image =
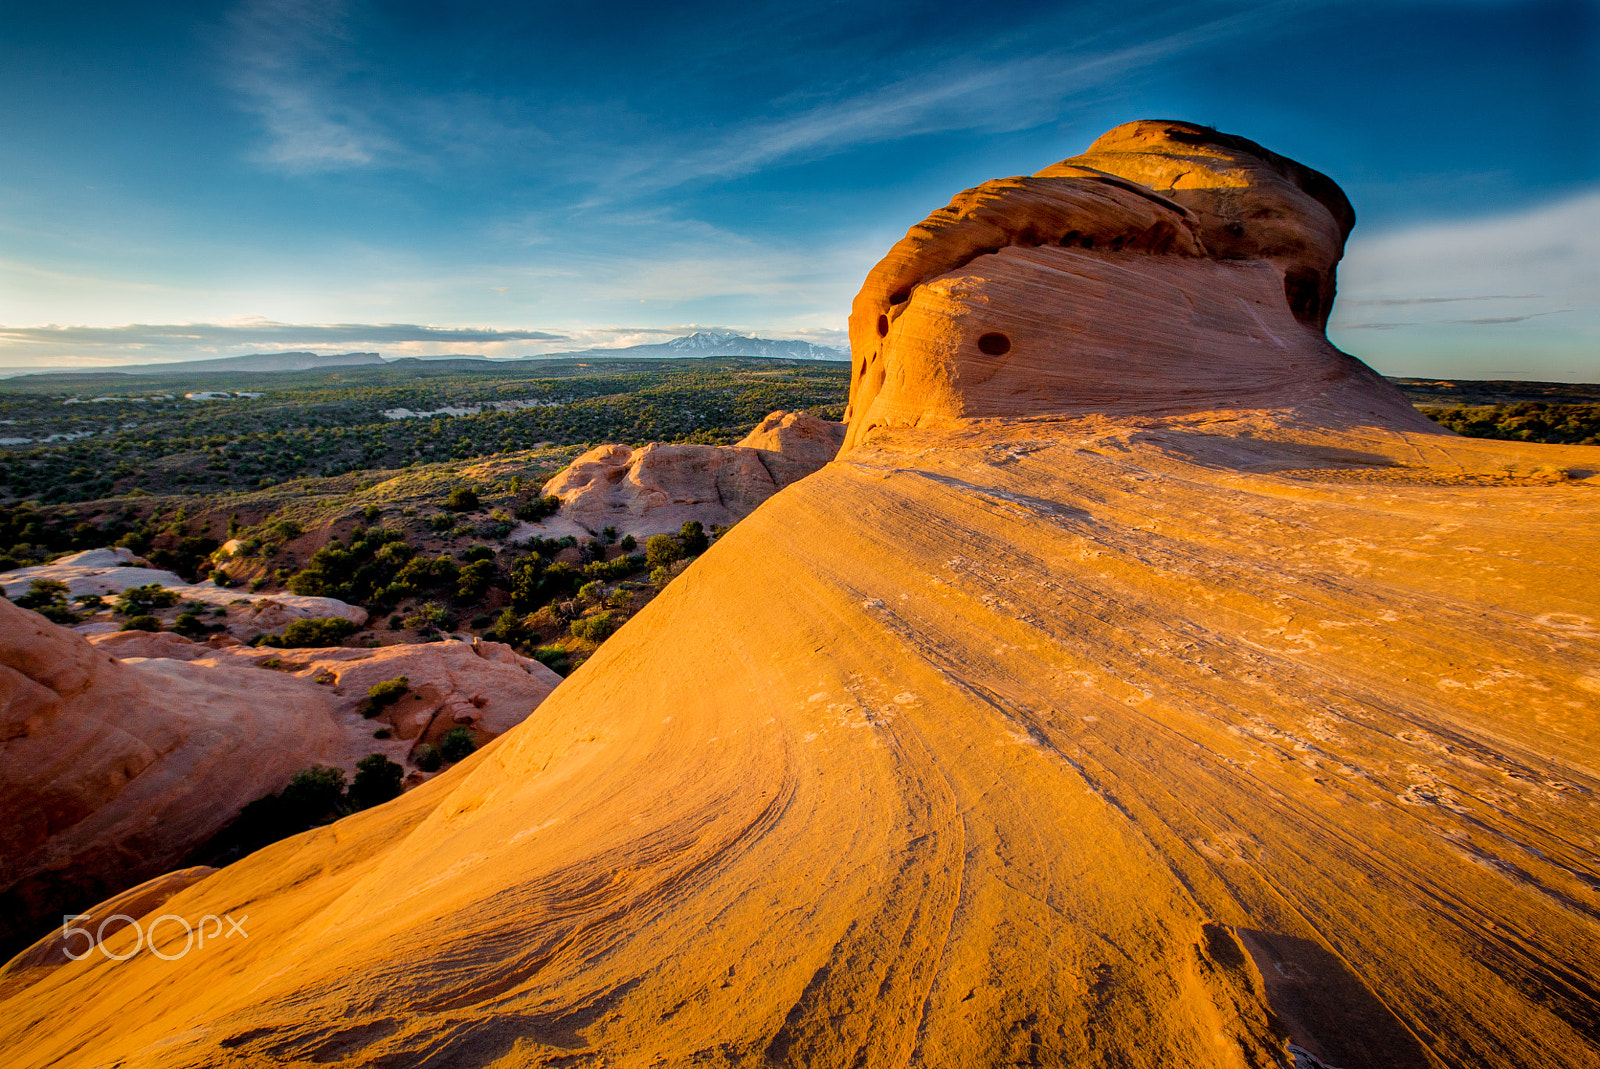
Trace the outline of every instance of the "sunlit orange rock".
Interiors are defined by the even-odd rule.
[[[375,649],[277,650],[197,643],[171,633],[120,632],[84,638],[0,599],[0,815],[0,939],[13,945],[98,900],[172,868],[233,820],[245,804],[281,789],[299,769],[321,763],[353,771],[357,761],[376,751],[404,764],[417,742],[433,741],[460,725],[484,742],[513,727],[561,681],[551,670],[498,644],[449,642]],[[369,720],[360,708],[371,684],[403,676],[411,682],[408,697]],[[373,739],[377,727],[391,728],[392,740]]]
[[[456,769],[379,808],[264,850],[165,898],[161,910],[191,918],[249,904],[251,938],[183,958],[20,962],[5,976],[0,1043],[11,1066],[414,1065],[1289,1066],[1293,1046],[1335,1066],[1551,1067],[1595,1064],[1599,946],[1600,518],[1594,449],[1463,440],[1418,419],[1378,377],[1328,345],[1293,270],[1314,270],[1331,296],[1343,197],[1252,145],[1181,124],[1138,124],[1102,138],[1082,171],[989,185],[917,228],[868,279],[851,320],[856,370],[848,451],[753,512],[618,632],[524,723]],[[1239,246],[1213,244],[1212,225],[1244,227]],[[1276,216],[1252,239],[1253,204]]]

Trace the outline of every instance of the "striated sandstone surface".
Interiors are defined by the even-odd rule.
[[[516,725],[561,681],[559,675],[499,644],[438,643],[377,649],[253,650],[225,640],[199,644],[170,633],[124,632],[84,637],[0,601],[0,813],[0,855],[6,859],[0,883],[0,942],[13,943],[64,911],[82,907],[170,868],[232,820],[246,803],[281,789],[298,770],[319,762],[353,771],[357,760],[378,751],[403,764],[417,742],[436,741],[455,726],[467,726],[484,742]],[[402,675],[410,680],[411,694],[375,719],[364,719],[359,708],[369,686]],[[375,740],[373,730],[390,726],[394,739]],[[260,667],[275,658],[277,670]]]
[[[697,520],[707,527],[736,523],[779,490],[816,471],[835,457],[845,429],[804,412],[772,412],[736,446],[652,444],[636,449],[616,444],[599,446],[584,454],[546,484],[541,493],[561,498],[561,511],[539,529],[529,525],[521,538],[537,533],[593,536],[609,525],[640,540],[659,533],[675,533],[686,520]]]
[[[858,300],[851,449],[749,516],[614,636],[523,724],[486,751],[388,805],[267,849],[175,893],[160,908],[189,917],[250,903],[252,939],[174,964],[152,957],[18,963],[0,1006],[0,1046],[11,1065],[854,1065],[1289,1066],[1291,1045],[1336,1066],[1553,1067],[1595,1064],[1599,1032],[1600,586],[1600,514],[1593,449],[1463,440],[1410,416],[1385,384],[1325,342],[1271,248],[1241,260],[1211,254],[1203,213],[1151,190],[1074,173],[1030,216],[1128,235],[1132,219],[1174,228],[1143,251],[1017,247],[986,231],[974,260],[940,255],[884,289],[881,264]],[[1287,166],[1259,156],[1214,167],[1247,219],[1252,188],[1280,212]],[[1200,129],[1168,123],[1170,138],[1114,130],[1155,157],[1193,155]],[[976,345],[984,333],[1006,333],[1025,374]],[[1053,311],[1083,317],[1052,336],[1035,322]],[[1050,303],[1005,302],[1018,285]]]

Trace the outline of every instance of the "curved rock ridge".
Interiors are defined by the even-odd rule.
[[[404,764],[416,742],[433,741],[460,724],[485,741],[517,725],[561,680],[552,671],[498,643],[442,643],[374,649],[273,650],[194,642],[172,633],[120,632],[86,638],[0,600],[0,811],[7,819],[0,823],[0,946],[35,936],[41,924],[165,871],[216,835],[247,803],[283,788],[297,771],[315,763],[353,770],[357,761],[376,751]],[[411,693],[376,719],[365,719],[359,706],[369,686],[402,675],[410,680]],[[377,726],[392,730],[388,742],[372,738]]]
[[[846,428],[805,412],[773,411],[735,446],[654,443],[638,448],[612,443],[591,449],[546,483],[541,493],[562,499],[558,515],[542,525],[542,533],[594,536],[610,525],[641,540],[651,535],[677,532],[687,519],[706,525],[730,525],[743,518],[779,490],[823,467],[837,454]],[[541,528],[530,525],[512,535],[513,540],[541,533]]]
[[[1152,370],[1127,404],[890,424],[753,511],[614,635],[522,724],[475,757],[389,804],[265,849],[195,883],[133,895],[190,918],[250,906],[251,938],[168,963],[147,953],[66,963],[41,952],[12,966],[0,997],[0,1049],[10,1066],[455,1065],[1273,1067],[1540,1069],[1597,1062],[1600,945],[1600,723],[1600,513],[1593,448],[1461,440],[1385,406],[1356,368],[1289,407],[1230,372],[1258,406],[1199,407],[1205,389],[1174,373],[1192,404],[1161,396]],[[1148,258],[1280,284],[1277,265],[1169,251]],[[1282,378],[1249,335],[1210,351]],[[1152,287],[1146,271],[1081,268],[1084,285]],[[1149,197],[1101,182],[1130,213]],[[1042,270],[1019,249],[1018,284]]]
[[[852,306],[850,333],[854,364],[847,450],[880,426],[928,425],[939,420],[1112,411],[1179,412],[1226,407],[1320,408],[1424,426],[1396,390],[1326,341],[1323,331],[1335,291],[1335,270],[1355,214],[1332,180],[1244,139],[1185,123],[1144,121],[1122,125],[1098,139],[1087,152],[1029,176],[994,180],[964,192],[912,229],[871,272]]]

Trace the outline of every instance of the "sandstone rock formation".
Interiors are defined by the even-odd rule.
[[[706,527],[736,523],[781,489],[821,468],[837,454],[845,429],[806,412],[772,412],[737,445],[729,447],[654,443],[634,450],[624,445],[603,445],[586,452],[544,486],[542,493],[559,497],[563,503],[556,517],[537,528],[530,525],[512,536],[526,538],[536,533],[591,537],[610,525],[641,540],[655,534],[676,532],[686,520],[698,520]]]
[[[451,728],[466,724],[484,742],[514,726],[560,682],[560,676],[498,644],[439,643],[374,649],[274,650],[196,643],[170,633],[122,632],[85,638],[0,601],[0,811],[7,819],[0,823],[0,943],[34,937],[40,924],[169,869],[232,820],[246,803],[282,788],[297,771],[317,762],[353,771],[356,761],[376,751],[404,763],[417,741],[436,741]],[[407,676],[412,693],[374,720],[361,716],[361,702],[372,683]],[[392,740],[373,739],[377,727],[390,727]]]
[[[615,635],[525,722],[479,758],[383,807],[265,850],[177,892],[159,908],[188,918],[250,902],[252,940],[187,958],[17,962],[0,1005],[0,1048],[14,1066],[413,1065],[1288,1066],[1290,1043],[1335,1066],[1551,1067],[1595,1064],[1600,955],[1600,730],[1593,716],[1600,687],[1600,515],[1593,449],[1463,440],[1416,419],[1378,378],[1327,344],[1290,271],[1313,267],[1332,292],[1326,240],[1341,197],[1249,143],[1172,122],[1113,130],[1078,170],[959,198],[877,268],[858,302],[850,450],[754,512]],[[974,257],[962,261],[934,239],[972,224]],[[1240,246],[1212,246],[1211,218],[1244,228]],[[1272,212],[1273,235],[1250,236],[1255,212]],[[1191,156],[1204,183],[1185,201]],[[1011,361],[980,340],[1006,334]],[[1072,228],[1096,247],[1059,245]]]
[[[65,582],[72,596],[87,594],[114,595],[132,587],[155,584],[175,592],[181,599],[229,609],[225,624],[229,633],[244,642],[262,633],[280,634],[289,623],[298,619],[340,617],[362,626],[368,619],[367,610],[334,598],[302,596],[285,592],[259,595],[210,583],[190,584],[174,573],[149,567],[126,548],[103,548],[66,555],[50,563],[0,573],[0,587],[11,600],[27,592],[32,582],[41,578]],[[105,626],[87,625],[85,630],[106,630]]]

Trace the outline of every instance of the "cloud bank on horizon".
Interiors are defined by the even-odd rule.
[[[292,348],[509,355],[666,339],[701,323],[838,345],[850,299],[873,262],[912,224],[959,189],[1076,154],[1104,129],[1136,117],[1181,117],[1238,132],[1333,175],[1362,216],[1345,263],[1331,337],[1387,374],[1600,380],[1600,149],[1592,138],[1600,97],[1593,73],[1600,23],[1590,3],[1513,1],[1060,2],[986,13],[942,3],[708,3],[690,9],[626,3],[598,9],[486,1],[464,9],[343,0],[201,0],[181,5],[18,9],[0,46],[0,220],[0,367],[114,364]]]

